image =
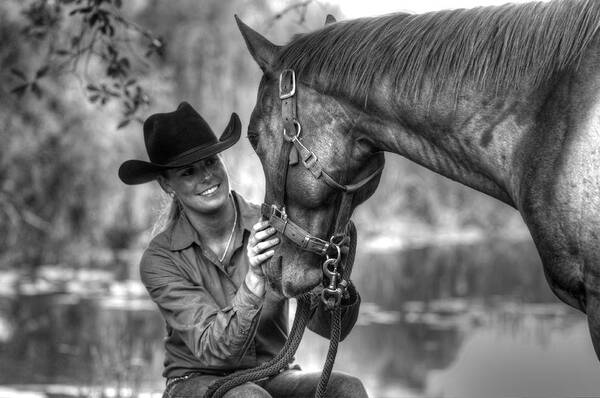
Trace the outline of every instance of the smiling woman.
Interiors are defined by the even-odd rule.
[[[273,247],[280,242],[266,221],[260,221],[260,209],[230,189],[228,174],[219,154],[239,140],[241,127],[237,115],[233,114],[225,131],[218,140],[204,119],[185,101],[174,112],[151,115],[144,124],[144,138],[150,161],[128,160],[121,165],[118,176],[128,185],[157,181],[163,190],[173,198],[172,210],[165,227],[150,243],[141,260],[140,269],[142,281],[166,322],[167,327],[165,368],[163,374],[168,379],[164,397],[202,397],[211,383],[237,370],[254,367],[270,360],[281,350],[287,338],[288,302],[276,291],[267,289],[266,278],[261,265],[273,255]],[[313,396],[321,374],[305,372],[289,366],[286,370],[257,384],[247,383],[232,389],[224,397]],[[327,390],[328,397],[365,397],[366,393],[360,380],[334,371]],[[352,286],[349,297],[342,302],[342,337],[346,336],[356,321],[360,299]],[[330,336],[329,317],[321,300],[314,300],[309,328],[326,338]]]

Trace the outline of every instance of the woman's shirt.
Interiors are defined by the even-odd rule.
[[[235,227],[231,246],[222,262],[215,253],[203,244],[198,234],[183,213],[162,232],[153,239],[142,257],[140,268],[141,278],[152,299],[157,305],[166,322],[167,336],[165,340],[166,357],[163,375],[167,378],[181,376],[192,371],[221,375],[243,368],[253,367],[272,358],[282,347],[286,341],[288,329],[288,301],[268,291],[264,298],[257,297],[249,290],[244,281],[249,268],[249,262],[245,249],[253,226],[260,218],[259,206],[247,202],[239,195],[232,193],[238,213],[238,221]],[[315,310],[308,328],[326,337],[330,336],[329,317],[322,305],[315,303]],[[360,300],[352,288],[352,298],[349,304],[344,306],[342,314],[343,324],[342,336],[346,336],[356,321]]]

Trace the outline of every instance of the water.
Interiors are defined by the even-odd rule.
[[[546,284],[537,254],[531,243],[496,242],[475,245],[432,247],[374,254],[359,251],[353,278],[364,299],[358,324],[340,347],[335,368],[359,376],[373,397],[448,397],[567,396],[590,397],[600,395],[600,369],[591,344],[584,316],[555,299]],[[143,297],[135,299],[96,294],[50,294],[0,298],[0,385],[9,385],[21,390],[39,390],[42,386],[63,386],[63,395],[92,395],[108,388],[126,388],[126,394],[161,390],[164,382],[161,376],[163,321],[151,303]],[[295,358],[306,370],[319,370],[324,361],[328,342],[308,331]],[[92,386],[86,390],[78,390],[76,386]]]

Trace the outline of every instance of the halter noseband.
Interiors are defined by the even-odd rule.
[[[380,163],[377,168],[368,175],[357,182],[352,184],[341,184],[323,169],[316,154],[306,147],[301,141],[302,127],[297,118],[297,112],[296,93],[297,89],[295,73],[292,69],[284,69],[279,76],[279,95],[281,102],[281,112],[283,123],[283,139],[279,160],[279,167],[276,172],[275,181],[279,186],[272,204],[263,203],[261,210],[263,216],[268,219],[272,227],[300,248],[326,257],[323,267],[324,274],[330,281],[329,286],[323,290],[323,299],[326,300],[326,296],[334,296],[334,300],[339,303],[342,291],[336,284],[340,283],[345,288],[343,277],[337,269],[342,253],[346,251],[350,240],[347,232],[351,214],[352,201],[354,194],[381,173],[384,165]],[[343,193],[336,219],[334,234],[327,240],[316,237],[289,219],[285,209],[285,200],[288,166],[297,164],[299,160],[316,179]]]

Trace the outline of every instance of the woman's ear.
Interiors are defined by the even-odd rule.
[[[168,180],[163,176],[165,175],[159,174],[156,179],[159,184],[165,193],[171,196],[175,193],[169,184]]]

